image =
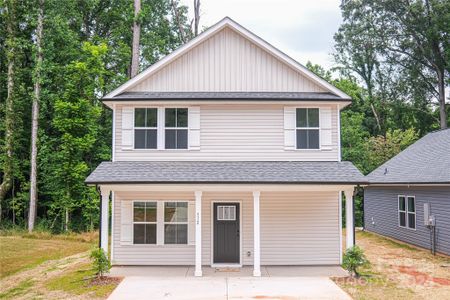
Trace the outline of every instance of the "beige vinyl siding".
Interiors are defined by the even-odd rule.
[[[115,156],[115,161],[149,161],[154,160],[159,161],[198,160],[242,160],[265,161],[338,161],[338,137],[337,106],[317,104],[313,107],[326,107],[331,108],[331,145],[325,150],[286,150],[284,142],[284,105],[280,104],[237,105],[220,105],[206,104],[200,106],[200,145],[199,150],[147,150],[143,149],[135,150],[125,149],[121,146],[122,136],[122,105],[116,105]],[[312,107],[300,104],[295,107]]]
[[[284,192],[274,193],[262,192],[261,201],[261,263],[265,265],[294,265],[335,264],[339,262],[338,192]],[[195,256],[195,245],[120,245],[120,201],[145,200],[181,200],[194,201],[194,192],[155,193],[135,192],[115,192],[115,201],[113,242],[114,264],[119,265],[193,265]],[[204,192],[202,199],[202,265],[208,265],[212,264],[212,201],[239,201],[241,205],[242,242],[241,249],[242,264],[247,265],[253,265],[253,197],[251,192]],[[247,257],[247,251],[252,255]]]
[[[323,88],[266,51],[242,36],[231,28],[225,28],[200,44],[130,89],[128,91],[198,91],[273,91],[324,92]]]

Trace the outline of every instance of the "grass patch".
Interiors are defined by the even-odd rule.
[[[62,234],[53,234],[48,231],[35,231],[31,233],[24,229],[19,229],[16,228],[12,229],[4,229],[0,230],[0,237],[6,236],[10,236],[27,238],[32,239],[55,240],[65,240],[83,242],[90,243],[94,243],[98,242],[99,236],[98,231],[86,232],[80,233],[70,232]]]
[[[0,236],[0,278],[11,275],[25,269],[34,267],[48,260],[59,259],[68,256],[87,251],[92,247],[92,243],[78,241],[74,239],[64,239],[54,238],[48,239],[38,238],[40,239],[30,238],[25,235],[23,236]]]
[[[71,294],[78,295],[89,293],[91,293],[98,297],[106,297],[114,290],[120,281],[120,279],[112,278],[106,278],[101,281],[95,280],[95,274],[89,264],[79,266],[79,270],[73,270],[60,276],[53,278],[45,283],[45,285],[48,290],[61,290]]]
[[[13,298],[21,296],[27,293],[28,290],[34,285],[34,281],[30,279],[23,281],[13,288],[10,289],[5,292],[1,293],[0,294],[0,299],[13,299]]]
[[[379,235],[369,232],[365,231],[361,231],[357,233],[357,237],[364,238],[368,238],[378,243],[383,243],[386,245],[392,246],[396,248],[399,248],[414,251],[422,251],[414,247],[404,243],[395,241],[391,239],[379,236]]]

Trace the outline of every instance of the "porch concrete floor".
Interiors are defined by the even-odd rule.
[[[349,274],[339,266],[261,266],[261,273],[262,277],[344,277]],[[194,266],[114,266],[110,272],[110,276],[115,276],[126,277],[130,276],[151,277],[194,277]],[[203,267],[203,277],[252,277],[253,269],[251,266],[245,266],[241,268],[226,267],[222,268]]]
[[[193,267],[182,267],[178,266],[170,267],[130,267],[114,267],[111,271],[111,276],[125,276],[125,278],[113,292],[108,299],[115,300],[131,299],[178,300],[261,299],[337,299],[348,300],[352,298],[342,290],[332,281],[327,277],[332,276],[346,276],[345,272],[339,266],[277,267],[265,266],[261,268],[263,277],[252,277],[252,267],[246,267],[239,269],[230,269],[203,268],[203,277],[193,277]]]

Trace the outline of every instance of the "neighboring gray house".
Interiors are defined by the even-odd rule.
[[[253,266],[255,276],[261,276],[260,265],[339,265],[342,261],[341,194],[346,194],[346,224],[353,224],[352,204],[354,187],[367,181],[350,162],[341,162],[340,129],[340,111],[351,103],[350,97],[229,18],[225,18],[104,97],[102,102],[113,110],[112,162],[103,162],[85,181],[100,188],[102,198],[101,247],[110,253],[113,265],[195,265],[195,276],[202,276],[202,266]],[[346,247],[353,245],[353,226],[349,226]],[[111,247],[108,243],[110,195],[111,199]]]
[[[432,249],[434,241],[435,251],[450,255],[450,128],[430,133],[375,170],[367,176],[370,185],[365,188],[364,213],[365,229],[370,231],[415,245],[420,247]]]

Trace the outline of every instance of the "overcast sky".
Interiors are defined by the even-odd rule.
[[[333,45],[333,36],[342,21],[339,6],[341,0],[201,0],[201,16],[200,23],[201,27],[213,25],[227,15],[251,31],[304,65],[308,60],[326,67],[332,66],[331,54]],[[181,3],[189,6],[192,18],[193,0],[181,0]]]

